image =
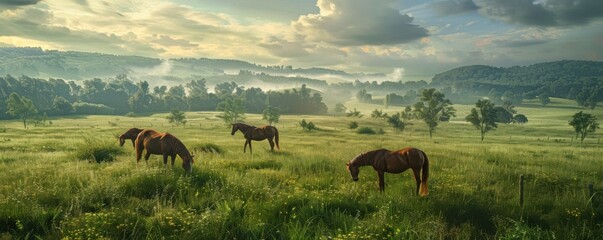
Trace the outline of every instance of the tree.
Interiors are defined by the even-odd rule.
[[[400,113],[402,114],[401,115],[400,117],[405,120],[409,120],[413,119],[414,115],[412,111],[412,108],[410,106],[406,106],[404,111]]]
[[[155,86],[154,89],[154,93],[159,99],[163,99],[163,97],[166,93],[167,89],[167,86],[163,86],[165,85],[161,86]]]
[[[371,116],[373,118],[386,118],[387,116],[388,115],[381,110],[376,109],[372,111]]]
[[[177,109],[173,109],[170,114],[166,118],[168,119],[169,123],[175,123],[176,125],[177,126],[181,124],[185,125],[187,121],[186,119],[185,112],[181,111],[180,111]]]
[[[309,131],[316,129],[316,127],[314,123],[312,122],[308,122],[304,119],[301,119],[303,120],[299,122],[299,124],[302,128],[303,129]]]
[[[343,105],[345,104],[339,103],[338,102],[335,106],[334,111],[337,113],[343,113],[345,112],[347,108]]]
[[[429,130],[430,138],[438,125],[439,121],[448,121],[451,116],[455,116],[455,109],[451,106],[452,104],[450,100],[445,98],[444,94],[440,92],[433,88],[429,89],[426,89],[421,92],[420,102],[415,103],[414,108],[414,116],[418,119],[424,121],[427,125]]]
[[[496,120],[497,116],[496,115],[496,111],[493,103],[488,100],[478,100],[475,106],[477,107],[472,109],[470,114],[466,116],[465,120],[469,122],[479,130],[481,134],[481,141],[483,141],[486,133],[497,128]]]
[[[355,107],[354,110],[350,110],[346,115],[348,117],[356,117],[361,118],[363,116],[360,111],[358,111]]]
[[[548,93],[542,93],[538,95],[538,98],[541,104],[542,105],[544,106],[550,103],[551,102],[549,97]]]
[[[518,114],[513,117],[513,123],[523,124],[528,122],[528,120],[526,116],[522,114]]]
[[[29,98],[22,96],[18,95],[18,94],[14,92],[9,95],[9,97],[6,101],[7,107],[7,114],[20,117],[23,122],[24,128],[27,128],[27,120],[34,116],[38,111],[33,102]]]
[[[353,121],[349,123],[348,126],[350,129],[354,129],[358,128],[359,125],[358,124],[356,121]]]
[[[594,132],[599,128],[599,124],[597,121],[596,117],[592,115],[587,113],[583,113],[583,111],[581,111],[575,114],[574,114],[571,121],[569,121],[569,125],[573,126],[578,137],[579,136],[582,144],[583,141],[589,132]]]
[[[269,124],[270,125],[272,125],[274,123],[278,123],[280,118],[280,109],[276,107],[268,106],[267,107],[263,112],[263,120],[267,120]]]
[[[388,124],[393,127],[396,132],[402,132],[407,124],[403,121],[400,113],[397,113],[390,116],[387,116],[385,117]]]
[[[58,96],[53,99],[53,110],[57,113],[61,115],[64,115],[69,114],[73,112],[73,107],[72,105],[68,100],[61,96]]]
[[[245,107],[244,103],[242,99],[231,96],[227,96],[223,101],[219,103],[216,109],[218,111],[223,111],[223,114],[216,116],[223,119],[225,123],[230,124],[236,123],[241,121],[245,119],[244,115],[245,113]]]
[[[131,110],[136,113],[147,112],[150,110],[150,106],[152,98],[151,97],[149,91],[149,86],[148,82],[144,81],[138,84],[139,89],[138,90],[133,96],[129,98],[128,102]]]

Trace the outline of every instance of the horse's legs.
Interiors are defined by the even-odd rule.
[[[150,154],[147,150],[147,153],[145,155],[145,162],[148,167],[148,160],[151,154],[151,152]]]
[[[244,154],[246,152],[246,148],[249,142],[249,141],[246,140],[244,146]]]
[[[252,154],[252,145],[251,140],[247,141],[249,142],[250,154]]]
[[[384,192],[385,185],[384,182],[384,173],[386,172],[382,171],[378,171],[379,181],[379,186],[380,192]]]
[[[175,162],[176,156],[176,154],[172,154],[174,155],[171,155],[171,165],[173,169],[173,167]]]
[[[164,168],[165,170],[168,160],[168,154],[164,153],[163,156]]]
[[[271,149],[271,151],[274,151],[274,143],[272,139],[273,138],[267,138],[269,142]]]
[[[419,193],[420,184],[421,182],[420,169],[417,169],[413,168],[414,178],[416,182],[416,195],[420,194]]]

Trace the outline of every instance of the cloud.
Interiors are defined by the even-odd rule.
[[[579,0],[575,1],[561,0],[540,0],[536,1],[516,0],[507,0],[503,1],[495,0],[473,0],[476,6],[480,7],[479,13],[483,15],[509,23],[514,23],[531,26],[550,27],[585,25],[598,18],[603,17],[603,1],[599,0]]]
[[[432,2],[429,6],[440,15],[444,16],[447,15],[452,15],[464,13],[478,10],[480,8],[471,0],[445,0],[447,1]]]
[[[15,8],[30,5],[34,5],[41,1],[42,0],[4,0],[0,1],[0,10],[2,10],[4,8]]]
[[[161,45],[166,46],[176,46],[186,48],[190,48],[197,47],[198,45],[182,39],[175,39],[169,36],[165,35],[154,35],[155,38],[156,36],[156,42]]]
[[[428,35],[428,31],[423,27],[413,24],[413,18],[406,14],[402,14],[397,10],[390,7],[393,1],[339,0],[318,0],[317,5],[320,10],[320,14],[310,14],[301,16],[291,24],[297,32],[305,37],[307,41],[318,42],[326,42],[337,45],[342,46],[377,45],[386,45],[406,43],[419,39]]]
[[[300,57],[305,56],[310,53],[306,50],[309,46],[300,41],[290,41],[273,36],[269,36],[260,42],[259,45],[267,50],[267,51],[276,56],[286,58]]]
[[[0,36],[7,37],[14,39],[23,39],[30,42],[36,41],[52,43],[48,45],[58,45],[66,47],[68,50],[83,51],[90,51],[117,54],[130,54],[155,55],[163,51],[148,45],[142,45],[125,39],[121,36],[111,33],[106,33],[89,30],[72,29],[58,24],[51,24],[57,21],[57,17],[49,10],[38,8],[21,8],[23,9],[8,10],[0,14],[0,23],[3,27],[3,31],[0,32]],[[18,43],[12,45],[19,45]]]
[[[492,42],[500,47],[509,48],[513,48],[530,47],[543,44],[545,44],[549,41],[541,40],[496,40]]]

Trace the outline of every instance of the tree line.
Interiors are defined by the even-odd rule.
[[[135,83],[128,79],[126,75],[119,75],[114,78],[104,80],[96,78],[79,82],[51,78],[47,80],[22,76],[18,78],[8,75],[0,78],[0,119],[7,119],[17,117],[8,107],[9,99],[12,99],[13,106],[19,105],[32,110],[27,115],[44,114],[55,116],[78,114],[142,114],[160,112],[168,112],[174,109],[185,111],[214,111],[218,109],[220,104],[231,99],[238,99],[243,104],[244,112],[251,113],[261,113],[269,106],[279,109],[282,114],[325,114],[328,110],[322,99],[322,95],[318,92],[314,92],[303,84],[301,88],[281,91],[264,91],[259,88],[247,88],[240,86],[233,82],[226,82],[218,84],[214,87],[214,92],[209,92],[205,79],[192,80],[187,83],[169,87],[163,85],[151,86],[145,81]]]

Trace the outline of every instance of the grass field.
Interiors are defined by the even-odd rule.
[[[573,114],[581,110],[572,102],[555,99],[548,107],[528,104],[515,108],[530,119],[526,125],[501,125],[480,143],[479,132],[463,120],[472,106],[456,106],[458,116],[439,126],[431,140],[424,124],[416,121],[402,133],[395,133],[382,120],[370,119],[370,111],[381,106],[348,102],[346,106],[361,110],[366,117],[353,119],[341,116],[282,116],[279,124],[281,150],[271,153],[267,142],[253,142],[254,154],[242,154],[244,139],[239,132],[233,137],[214,112],[187,112],[187,127],[169,126],[163,113],[144,117],[92,116],[53,119],[52,126],[23,129],[20,121],[1,121],[0,129],[0,239],[22,238],[63,239],[101,238],[120,239],[458,239],[603,239],[603,145],[600,141],[601,133],[591,134],[582,145],[572,137],[576,136],[568,122]],[[127,141],[122,154],[112,161],[98,163],[80,159],[76,153],[95,146],[118,150],[116,136],[131,127],[150,128],[160,131],[168,131],[178,137],[191,149],[214,143],[223,153],[206,153],[197,149],[193,174],[185,175],[179,157],[174,168],[164,169],[159,156],[152,156],[148,163],[136,163],[131,143]],[[360,181],[352,182],[344,164],[359,153],[378,148],[399,149],[411,145],[424,150],[430,158],[430,196],[422,198],[413,195],[414,181],[410,172],[395,175],[386,173],[386,193],[378,193],[377,174],[371,167],[361,168]],[[360,135],[346,127],[351,120],[375,129],[384,128],[385,134]],[[314,122],[320,130],[308,132],[296,126],[301,119]],[[525,178],[525,197],[523,207],[519,205],[519,175]],[[264,125],[260,115],[247,115],[246,123]],[[586,111],[603,120],[603,108]],[[590,183],[595,187],[591,193],[587,187]],[[401,110],[389,107],[386,112]]]

